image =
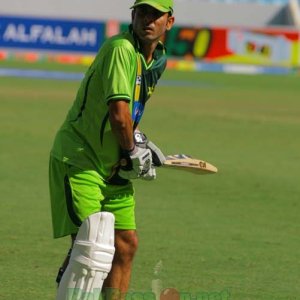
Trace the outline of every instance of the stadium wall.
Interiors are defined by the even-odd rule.
[[[268,25],[291,25],[285,15],[284,10],[287,5],[285,1],[279,2],[269,0],[265,2],[251,1],[230,1],[230,4],[225,2],[208,0],[174,0],[176,21],[178,25],[193,26],[205,25],[214,26],[249,26],[262,27]],[[99,20],[103,21],[116,20],[123,22],[130,22],[130,7],[134,1],[132,0],[116,0],[112,1],[96,0],[28,0],[24,1],[20,0],[1,1],[0,8],[1,14],[6,15],[28,16],[70,19]]]

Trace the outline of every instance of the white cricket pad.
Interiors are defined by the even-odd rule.
[[[111,269],[115,248],[114,247],[114,214],[107,212],[99,212],[92,215],[85,219],[79,229],[72,251],[69,264],[60,282],[56,300],[82,300],[99,299],[103,283],[108,274]]]

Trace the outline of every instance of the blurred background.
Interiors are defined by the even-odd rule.
[[[282,73],[293,72],[300,66],[300,40],[299,36],[300,20],[299,0],[175,0],[176,27],[165,37],[165,43],[170,57],[169,68],[190,70],[253,73]],[[100,46],[107,37],[126,29],[130,21],[130,8],[132,1],[128,0],[103,1],[97,0],[55,0],[51,1],[41,0],[31,0],[25,1],[11,0],[0,3],[0,60],[49,61],[76,64],[89,64]]]

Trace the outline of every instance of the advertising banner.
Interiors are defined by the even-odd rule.
[[[187,27],[174,27],[166,36],[164,41],[170,56],[177,57],[183,57],[186,59],[192,59],[201,60],[206,62],[227,63],[237,63],[261,65],[270,65],[290,67],[291,66],[299,66],[300,62],[299,53],[300,55],[300,41],[299,32],[295,30],[275,29],[220,28],[216,27],[191,28]]]
[[[21,49],[57,51],[64,52],[64,51],[71,52],[96,53],[99,47],[103,42],[105,38],[105,23],[101,22],[97,22],[76,20],[67,20],[47,18],[34,18],[11,16],[0,16],[0,48],[11,49]]]
[[[214,27],[210,26],[198,27],[176,26],[163,38],[169,57],[190,64],[193,70],[196,63],[233,64],[244,64],[260,66],[291,67],[300,67],[300,34],[297,30],[281,28],[253,28],[231,27]],[[0,50],[11,51],[9,50],[32,51],[38,53],[44,53],[53,52],[64,56],[59,58],[59,61],[79,62],[86,61],[90,62],[106,38],[128,29],[128,23],[121,23],[115,20],[104,22],[95,22],[91,21],[35,18],[4,16],[0,16]],[[5,57],[6,53],[0,51],[0,56]],[[82,60],[86,55],[90,56]]]

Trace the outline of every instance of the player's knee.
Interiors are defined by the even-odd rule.
[[[138,246],[138,239],[137,235],[135,231],[116,231],[115,247],[116,249],[115,255],[116,259],[124,263],[131,262],[137,250]]]

